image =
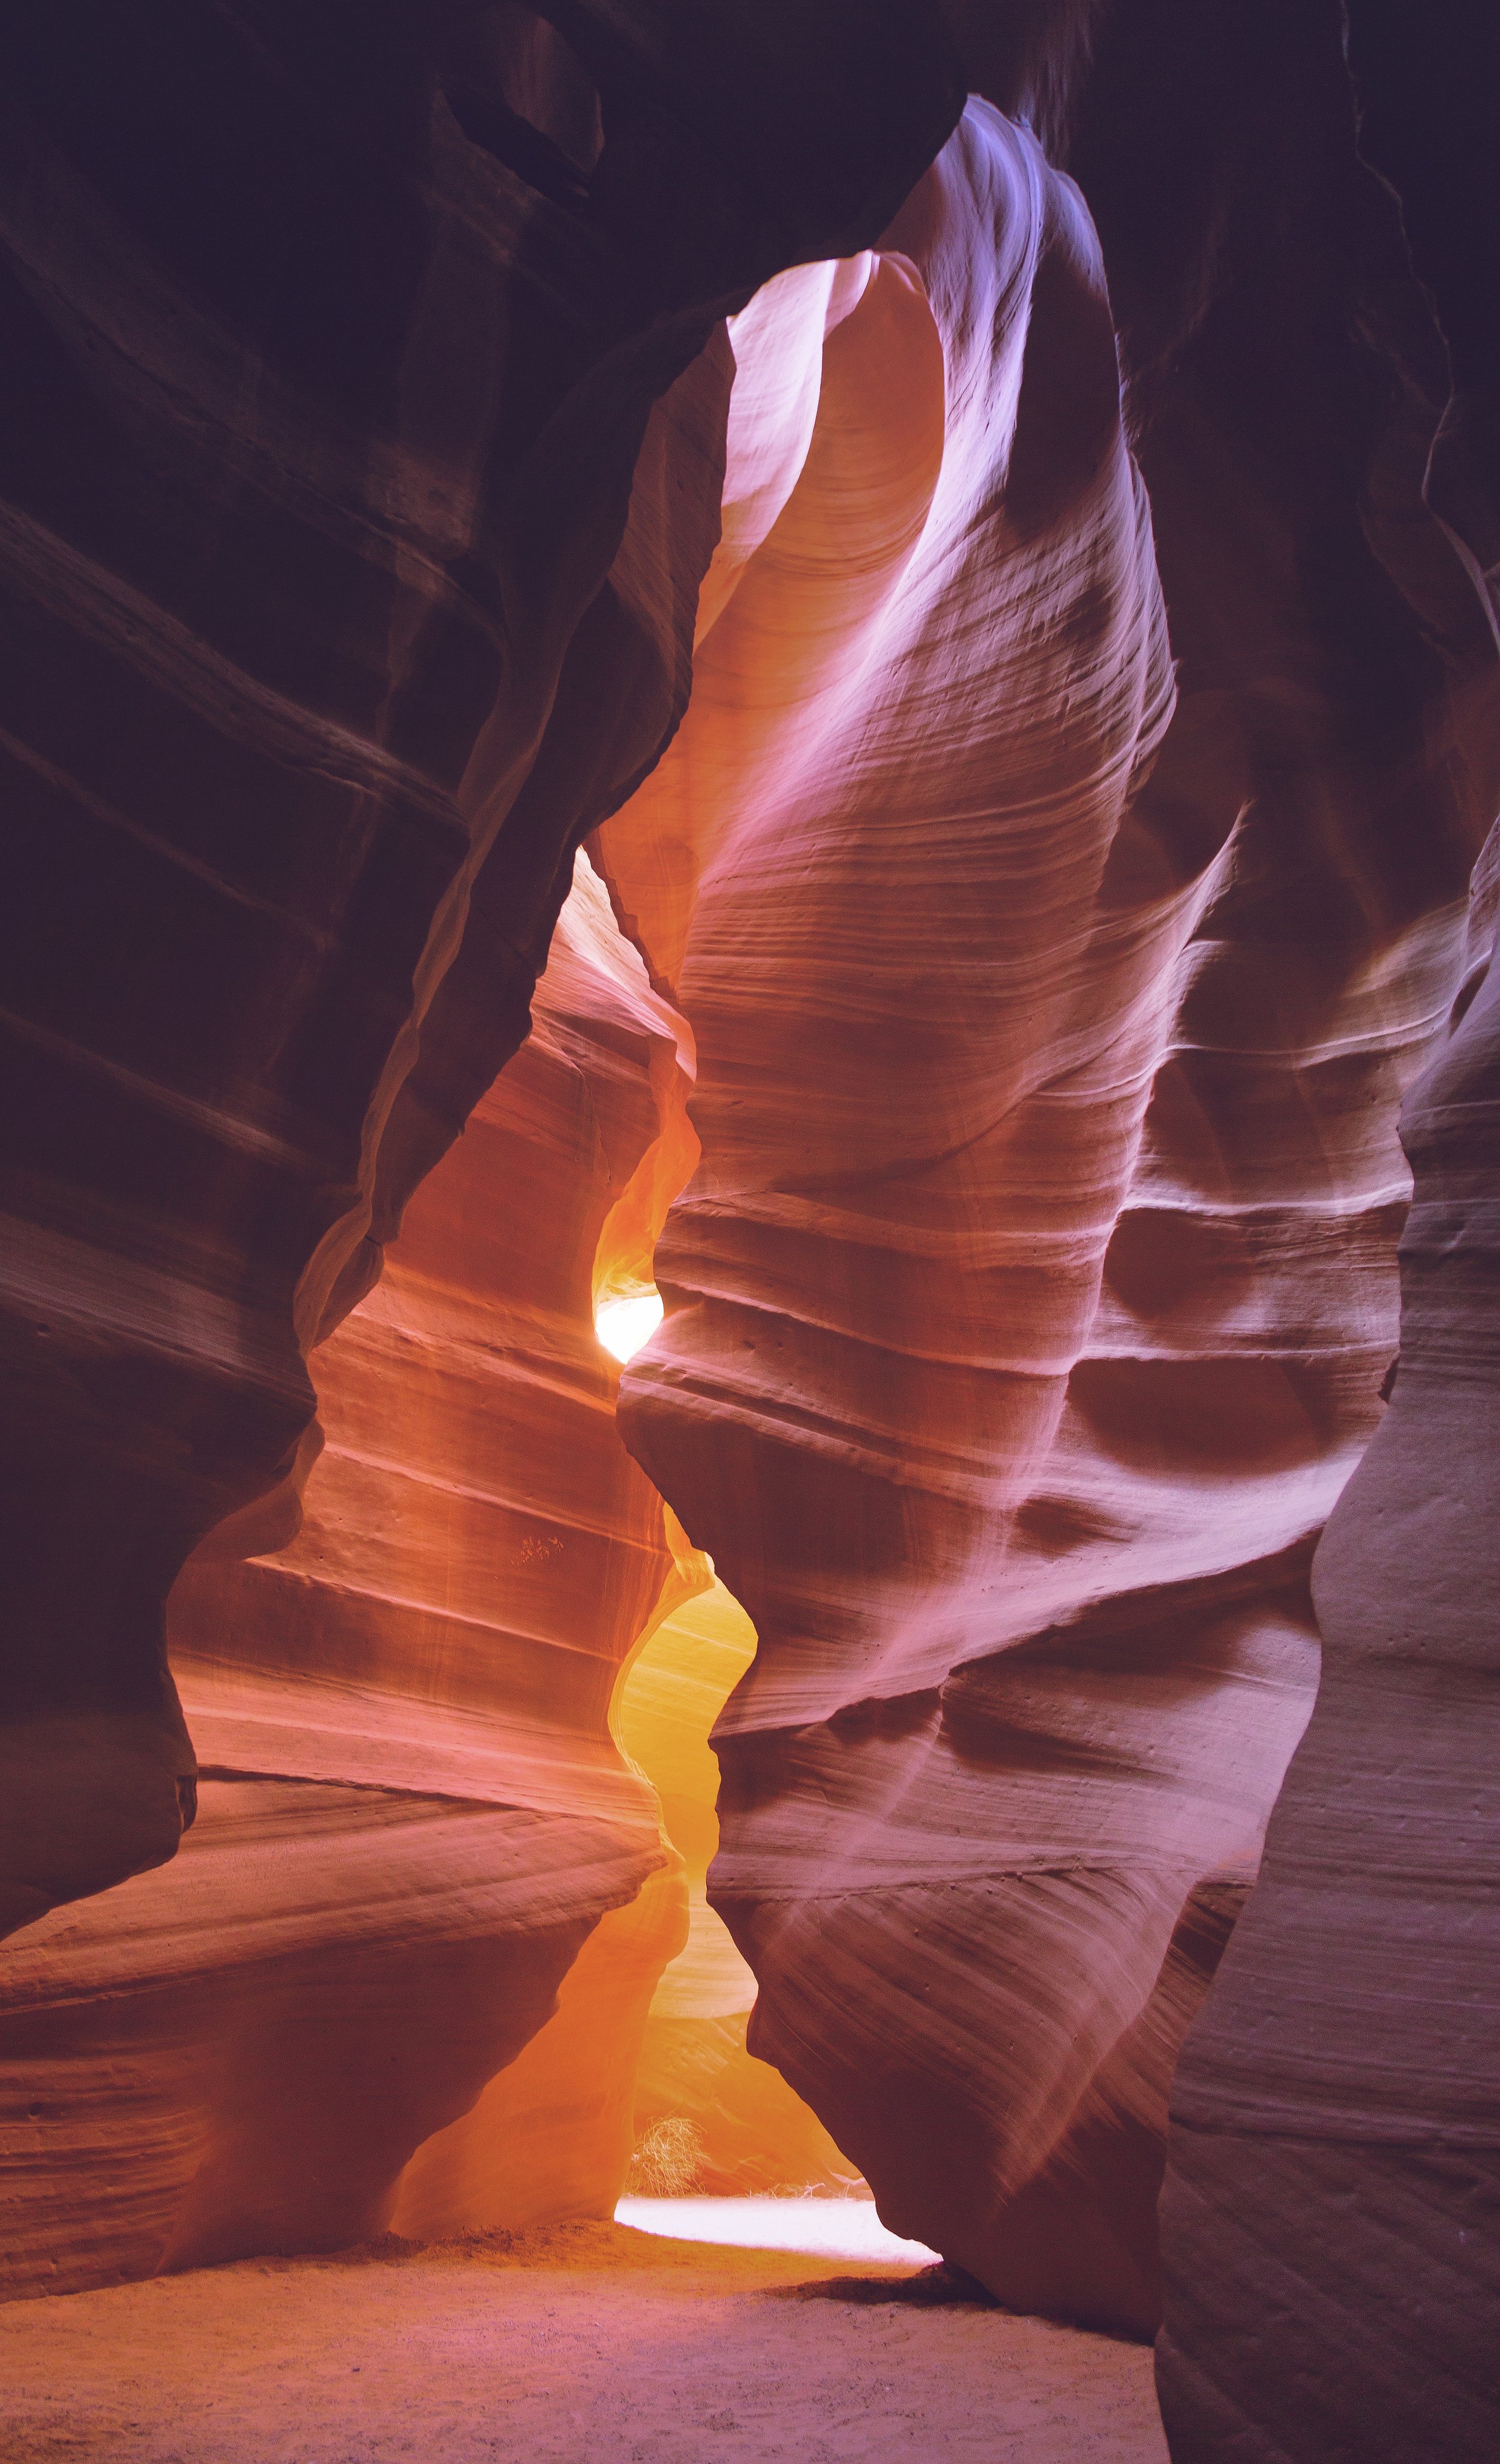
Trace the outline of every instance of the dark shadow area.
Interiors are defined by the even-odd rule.
[[[834,2301],[926,2308],[951,2305],[992,2310],[1002,2307],[980,2281],[957,2267],[940,2263],[905,2278],[849,2275],[812,2282],[773,2288],[763,2297],[771,2299]]]

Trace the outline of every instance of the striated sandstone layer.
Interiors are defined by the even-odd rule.
[[[340,2246],[392,2225],[416,2237],[612,2211],[630,2156],[634,2063],[654,1982],[686,1932],[681,1863],[661,1837],[655,1796],[611,1743],[607,1714],[622,1663],[654,1617],[684,1590],[655,1493],[618,1441],[613,1365],[593,1335],[592,1271],[601,1238],[680,1108],[675,1033],[582,857],[522,1048],[411,1202],[381,1283],[315,1356],[324,1449],[307,1482],[302,1528],[280,1551],[239,1561],[225,1540],[199,1550],[173,1591],[168,1617],[174,1667],[202,1763],[200,1819],[178,1859],[158,1873],[35,1925],[11,1947],[0,2045],[9,2157],[0,2212],[9,2289],[60,2288],[255,2252]]]
[[[1177,2078],[1162,2223],[1169,2272],[1158,2386],[1177,2464],[1313,2464],[1347,2455],[1364,2464],[1481,2464],[1500,2444],[1494,2322],[1500,2292],[1500,2138],[1493,2095],[1500,2060],[1500,1697],[1495,1532],[1500,1520],[1500,968],[1494,962],[1500,898],[1500,825],[1475,875],[1466,977],[1447,1041],[1406,1100],[1401,1126],[1416,1186],[1401,1245],[1401,1360],[1388,1412],[1331,1520],[1313,1568],[1325,1659],[1317,1705],[1271,1821],[1261,1882]]]
[[[1369,2464],[1483,2464],[1500,2444],[1494,2330],[1500,2243],[1500,2012],[1494,1982],[1500,1877],[1496,1760],[1496,1176],[1500,1166],[1500,1023],[1494,958],[1500,847],[1491,834],[1472,881],[1464,972],[1446,1036],[1401,1114],[1416,1188],[1401,1248],[1401,1348],[1387,1415],[1330,1522],[1312,1572],[1325,1660],[1318,1703],[1271,1822],[1261,1881],[1222,1979],[1186,2048],[1177,2086],[1162,2217],[1167,2296],[1158,2387],[1179,2464],[1356,2457]],[[1493,272],[1499,227],[1494,159],[1481,124],[1500,62],[1493,24],[1481,13],[1380,9],[1351,0],[1348,46],[1360,101],[1360,150],[1397,188],[1413,260],[1439,310],[1451,387],[1423,486],[1492,625],[1500,611],[1500,328]]]
[[[171,1857],[191,1810],[193,1759],[162,1647],[166,1591],[203,1534],[292,1474],[314,1406],[305,1351],[368,1286],[402,1206],[518,1044],[579,838],[650,770],[685,703],[695,592],[716,536],[726,356],[710,342],[725,309],[787,262],[868,244],[952,125],[961,92],[925,8],[896,0],[873,31],[850,0],[771,0],[749,18],[685,0],[569,0],[453,11],[400,0],[374,15],[345,0],[112,12],[66,0],[0,28],[0,303],[8,380],[0,451],[1,750],[11,831],[0,1005],[6,1138],[0,1321],[8,1398],[1,1466],[6,1784],[27,1794],[6,1836],[5,1927]]]
[[[1322,25],[1304,47],[1311,91],[1274,168],[1338,201],[1341,245],[1297,276],[1290,226],[1233,200],[1206,268],[1140,170],[1141,124],[1168,134],[1180,94],[1137,96],[1124,29],[1077,103],[1079,166],[1120,267],[1127,373],[1153,512],[1124,442],[1112,316],[1090,216],[1028,135],[977,103],[876,253],[824,285],[785,276],[730,328],[738,363],[724,523],[688,718],[658,772],[596,838],[618,912],[697,1037],[700,1164],[657,1249],[668,1320],[621,1390],[626,1439],[755,1621],[761,1648],[715,1732],[725,1781],[711,1894],[760,1980],[750,2045],[781,2068],[871,2182],[887,2223],[941,2250],[1011,2302],[1150,2333],[1159,2313],[1155,2215],[1173,2062],[1254,1874],[1266,1817],[1312,1701],[1317,1647],[1307,1573],[1320,1528],[1374,1427],[1396,1331],[1395,1247],[1408,1186],[1394,1117],[1446,1012],[1462,919],[1459,892],[1494,767],[1488,645],[1458,564],[1420,504],[1434,340],[1389,201],[1357,163],[1348,84]],[[1232,115],[1233,58],[1215,60],[1227,181],[1252,157],[1253,110]],[[1361,283],[1387,321],[1354,341],[1347,319]]]
[[[1454,888],[1499,802],[1493,576],[1500,551],[1495,435],[1494,168],[1475,118],[1495,78],[1494,30],[1476,14],[1372,7],[1226,13],[1215,23],[1177,11],[1174,52],[1201,137],[1190,146],[1161,142],[1184,116],[1122,31],[1097,47],[1072,153],[1104,235],[1176,641],[1220,665],[1244,701],[1246,644],[1278,692],[1250,700],[1262,750],[1310,798],[1335,780],[1316,832],[1328,853],[1298,903],[1322,967]],[[1387,1615],[1333,1540],[1317,1558],[1315,1588],[1328,1676],[1307,1749],[1311,1787],[1348,1836],[1314,1846],[1294,1815],[1306,1765],[1295,1762],[1274,1837],[1292,1823],[1300,1931],[1255,1909],[1246,1947],[1256,1986],[1234,1958],[1185,2058],[1180,2089],[1196,2128],[1176,2124],[1162,2230],[1169,2293],[1162,2389],[1182,2455],[1489,2455],[1496,2426],[1483,2395],[1495,2228],[1479,2216],[1472,2174],[1391,2154],[1356,2121],[1362,2086],[1340,2074],[1338,2047],[1354,1999],[1391,2076],[1443,2074],[1432,2094],[1492,2109],[1493,2057],[1482,2019],[1434,2048],[1423,2005],[1397,1983],[1401,1925],[1384,1947],[1353,1913],[1408,1896],[1395,1825],[1428,1827],[1447,1796],[1443,1746],[1399,1775],[1334,1708],[1351,1650],[1385,1632]],[[1434,1886],[1423,1911],[1434,1973],[1464,1959],[1475,1899]],[[1268,2123],[1268,2104],[1241,2101],[1266,2053],[1269,2099],[1302,2143],[1247,2142]],[[1280,538],[1295,549],[1272,593],[1264,541]],[[1303,2040],[1290,2095],[1280,2031],[1290,2021]],[[1256,941],[1291,937],[1268,894]],[[1467,961],[1456,949],[1433,1007],[1441,1051],[1443,998]],[[1473,1879],[1468,1827],[1441,1852]],[[1405,1524],[1414,1585],[1425,1552],[1419,1515]],[[1413,1497],[1446,1467],[1410,1456]],[[1210,2184],[1219,2156],[1237,2173],[1230,2205]],[[1346,1311],[1366,1279],[1349,1259]]]
[[[25,1924],[7,2016],[8,2217],[18,2284],[76,2283],[235,2252],[599,2211],[640,2122],[689,2120],[708,2187],[836,2173],[837,2150],[747,2050],[770,2056],[873,2181],[885,2211],[1019,2305],[1149,2331],[1168,2079],[1254,1875],[1267,1812],[1312,1701],[1313,1547],[1378,1419],[1408,1180],[1393,1125],[1449,1013],[1469,862],[1500,799],[1491,182],[1414,121],[1442,80],[1488,95],[1477,41],[1356,0],[942,1],[983,102],[881,239],[957,105],[931,11],[838,0],[551,0],[546,11],[185,7],[143,24],[62,4],[2,31],[7,651],[0,742],[16,824],[4,983],[4,1648],[0,1927]],[[1161,2385],[1180,2457],[1489,2457],[1494,2178],[1489,1726],[1490,1371],[1491,870],[1473,908],[1467,1014],[1406,1113],[1419,1187],[1396,1402],[1316,1563],[1328,1675],[1252,1906],[1179,2081]],[[761,1641],[721,1721],[723,1847],[682,1951],[685,1882],[607,1722],[636,1715],[695,1887],[712,1850],[707,1757],[681,1721],[745,1648],[617,1446],[588,1302],[637,1298],[696,1134],[704,1158],[659,1247],[672,1320],[626,1386],[630,1443],[752,1613]],[[656,998],[594,919],[565,927],[538,1039],[502,1081],[582,836],[590,831]],[[119,1897],[44,1914],[173,1854],[195,1769],[162,1651],[167,1587],[205,1780],[188,1854]],[[323,1336],[329,1447],[317,1470],[306,1353]],[[683,1017],[702,1046],[694,1127],[683,1113]]]

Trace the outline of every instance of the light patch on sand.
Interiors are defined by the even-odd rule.
[[[585,2222],[421,2250],[382,2247],[323,2257],[250,2260],[96,2291],[0,2304],[0,2453],[12,2464],[1169,2464],[1153,2391],[1151,2349],[1014,2316],[897,2262],[853,2270],[847,2258],[674,2239]],[[868,2205],[796,2200],[725,2203],[785,2212]]]
[[[882,2226],[872,2201],[859,2199],[690,2197],[668,2199],[624,2197],[615,2208],[616,2223],[669,2239],[743,2248],[802,2253],[835,2259],[926,2266],[936,2263],[939,2255],[920,2243],[896,2236]]]

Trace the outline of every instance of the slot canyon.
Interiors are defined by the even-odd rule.
[[[1493,2464],[1500,2439],[1500,23],[1446,0],[55,0],[0,16],[4,1204],[0,1204],[0,2453],[16,2464]]]

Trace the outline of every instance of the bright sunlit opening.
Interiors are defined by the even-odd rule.
[[[922,2267],[938,2263],[939,2254],[919,2243],[892,2234],[881,2223],[872,2201],[810,2197],[766,2197],[717,2198],[689,2196],[680,2198],[621,2198],[615,2210],[616,2222],[641,2232],[683,2241],[795,2252],[827,2258]]]
[[[628,1362],[646,1343],[664,1317],[664,1304],[658,1291],[652,1287],[626,1297],[604,1300],[595,1310],[595,1325],[598,1340],[621,1364]]]

